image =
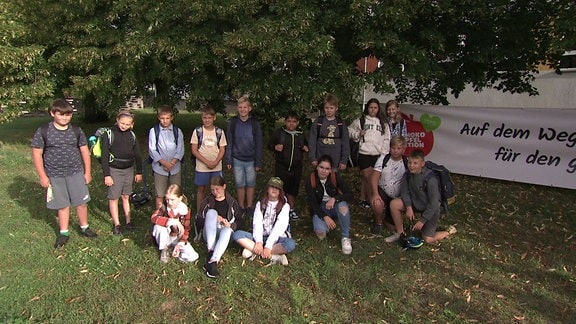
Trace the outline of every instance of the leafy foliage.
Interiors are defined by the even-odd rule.
[[[546,62],[556,67],[562,52],[575,47],[575,4],[570,0],[488,1],[481,2],[462,0],[438,1],[395,1],[365,0],[303,1],[290,0],[278,2],[263,0],[170,1],[100,0],[89,1],[2,0],[0,31],[5,41],[0,52],[1,71],[5,76],[0,101],[29,99],[35,101],[63,94],[86,99],[89,114],[114,110],[132,95],[143,95],[155,88],[155,104],[173,103],[184,96],[192,110],[209,102],[221,104],[223,95],[249,94],[262,112],[262,119],[269,125],[289,108],[307,114],[315,111],[322,97],[328,93],[336,93],[343,102],[341,113],[346,117],[357,106],[360,90],[366,82],[375,86],[377,93],[397,93],[400,100],[423,103],[446,104],[448,92],[458,96],[469,83],[476,89],[491,87],[504,91],[538,93],[530,84],[537,65]],[[374,54],[383,66],[373,73],[365,74],[356,69],[357,59]]]

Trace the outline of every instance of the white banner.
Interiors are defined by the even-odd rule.
[[[446,166],[450,171],[455,173],[559,187],[576,189],[576,109],[502,108],[480,108],[445,106],[424,106],[402,105],[401,109],[407,122],[408,134],[408,147],[405,154],[416,148],[424,150],[427,159]]]

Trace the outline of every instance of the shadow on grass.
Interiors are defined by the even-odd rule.
[[[45,205],[46,189],[41,187],[36,181],[32,181],[28,178],[22,176],[18,176],[13,179],[7,189],[8,193],[13,201],[17,203],[21,209],[26,210],[30,216],[34,219],[45,221],[47,225],[53,228],[56,234],[58,234],[58,224],[56,215],[56,211],[48,210]]]

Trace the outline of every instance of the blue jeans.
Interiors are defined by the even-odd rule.
[[[349,237],[350,227],[350,211],[347,202],[341,201],[336,204],[332,209],[328,210],[325,202],[321,202],[321,207],[331,218],[339,223],[341,230],[341,237]],[[312,219],[313,223],[314,232],[320,232],[329,233],[329,228],[325,221],[315,214]],[[345,209],[346,213],[342,213],[340,209]]]
[[[289,253],[293,251],[295,249],[296,245],[295,241],[291,238],[287,237],[279,237],[277,242],[274,244],[281,244],[285,251],[286,249],[287,253]],[[247,238],[253,241],[254,241],[254,238],[252,234],[248,232],[241,230],[239,230],[234,232],[233,237],[233,241],[237,241],[241,239]],[[263,239],[263,244],[265,244],[267,240],[268,236],[264,236]]]
[[[235,186],[236,188],[251,187],[255,187],[256,181],[256,173],[254,165],[254,161],[241,161],[233,158],[233,167]]]
[[[231,237],[234,231],[229,227],[224,227],[217,223],[218,215],[215,209],[209,209],[206,214],[204,226],[204,235],[206,242],[208,251],[213,251],[212,257],[209,262],[215,261],[219,261],[226,250],[229,243]]]

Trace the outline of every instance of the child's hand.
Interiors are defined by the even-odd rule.
[[[262,253],[261,256],[263,258],[267,259],[271,258],[271,250],[268,248],[264,248]]]
[[[279,152],[282,152],[283,150],[284,145],[282,144],[276,144],[275,146],[275,150]]]
[[[302,148],[303,151],[305,152],[309,152],[309,149],[307,145],[304,145]]]
[[[48,188],[50,185],[50,181],[48,177],[46,176],[44,177],[40,177],[39,181],[41,186],[44,188]]]
[[[261,242],[257,242],[254,247],[252,252],[257,255],[261,255],[263,251],[263,243]]]
[[[346,163],[340,163],[339,166],[339,170],[343,171],[344,170],[345,170],[347,166]]]
[[[412,230],[415,231],[421,231],[421,230],[424,225],[425,224],[420,221],[419,221],[413,226]]]
[[[334,230],[336,228],[336,224],[332,218],[328,216],[325,216],[323,219],[327,225],[330,230]]]
[[[111,176],[106,176],[104,179],[104,181],[105,185],[109,187],[113,185],[114,183],[114,182]]]
[[[143,177],[142,178],[142,174],[137,174],[135,175],[135,179],[134,181],[138,183],[141,182]]]

